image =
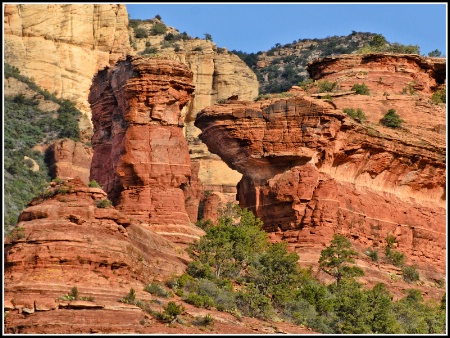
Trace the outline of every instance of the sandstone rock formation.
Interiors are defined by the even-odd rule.
[[[90,169],[93,153],[92,149],[80,142],[76,142],[69,139],[61,139],[52,144],[46,151],[47,164],[49,167],[50,176],[53,178],[59,177],[60,178],[74,178],[78,177],[86,186],[89,183]]]
[[[60,184],[54,184],[44,198],[37,198],[20,214],[18,227],[11,237],[6,239],[5,254],[4,294],[5,310],[10,311],[11,326],[6,325],[5,333],[87,333],[91,330],[107,333],[119,333],[136,332],[130,325],[139,321],[144,316],[139,308],[117,302],[133,288],[139,296],[145,297],[144,286],[152,280],[168,279],[172,274],[183,272],[189,258],[177,245],[144,228],[112,207],[100,208],[98,203],[107,198],[106,193],[98,188],[89,188],[78,179],[72,179]],[[77,286],[80,296],[93,297],[95,302],[62,300],[58,298],[70,293],[73,286]]]
[[[194,126],[195,117],[200,110],[217,102],[221,102],[236,95],[240,100],[254,100],[258,94],[258,82],[255,74],[237,55],[229,53],[225,48],[219,48],[212,41],[197,39],[181,39],[171,44],[164,39],[165,35],[151,35],[151,28],[156,24],[161,24],[161,20],[155,19],[141,22],[139,27],[148,31],[148,37],[142,38],[136,38],[130,29],[130,35],[134,52],[138,54],[144,53],[148,45],[158,49],[157,54],[186,64],[193,73],[193,82],[195,86],[195,96],[183,110],[182,114],[185,118],[184,134],[189,144],[190,156],[192,161],[198,163],[199,169],[199,178],[206,190],[216,191],[225,194],[229,200],[237,193],[235,188],[242,175],[238,172],[230,168],[216,155],[209,152],[207,148],[199,139],[200,130]],[[167,25],[167,34],[179,35],[179,31]]]
[[[38,85],[59,97],[70,100],[76,103],[77,108],[85,114],[80,126],[82,130],[84,139],[89,140],[92,134],[90,119],[90,111],[87,98],[93,75],[100,69],[108,65],[113,64],[121,57],[127,54],[130,47],[128,32],[128,17],[125,5],[105,4],[5,4],[4,9],[4,60],[19,69],[23,75],[33,78]]]
[[[190,220],[186,210],[183,188],[191,187],[191,168],[187,142],[182,134],[183,121],[181,117],[181,109],[191,98],[194,88],[192,81],[192,72],[184,65],[174,61],[157,58],[148,58],[136,56],[119,62],[115,67],[101,71],[94,78],[89,97],[92,109],[94,132],[92,142],[94,153],[91,169],[91,179],[95,179],[103,188],[119,210],[133,218],[151,226],[153,230],[171,237],[174,241],[189,242],[203,232],[190,224],[197,219]]]
[[[263,220],[265,229],[270,232],[273,240],[287,240],[292,248],[298,251],[302,262],[316,264],[323,248],[328,245],[334,233],[341,233],[352,239],[362,252],[368,248],[384,249],[387,234],[397,236],[399,251],[407,255],[409,264],[417,265],[425,279],[431,282],[445,277],[446,228],[445,223],[446,147],[444,135],[436,132],[438,125],[445,125],[445,108],[432,104],[429,100],[432,89],[440,81],[438,72],[424,72],[420,58],[380,57],[371,62],[361,55],[341,57],[344,65],[351,63],[359,65],[369,76],[365,81],[372,89],[376,88],[380,68],[384,69],[383,81],[396,84],[395,89],[405,86],[414,78],[423,85],[417,87],[415,95],[384,96],[374,91],[370,96],[352,94],[333,99],[334,105],[308,96],[299,90],[293,97],[253,102],[238,102],[207,107],[197,116],[196,125],[202,129],[201,139],[207,144],[210,151],[219,155],[229,166],[244,174],[238,186],[239,204],[252,210]],[[322,77],[312,72],[317,79],[336,79],[339,74],[350,72],[346,67],[339,68],[339,57],[328,63],[320,61],[311,68],[321,70]],[[398,130],[381,126],[379,121],[389,108],[394,108],[405,121],[404,127]],[[369,121],[362,125],[343,113],[344,107],[362,107]],[[343,86],[361,81],[355,77],[346,77]],[[408,75],[394,64],[410,64]]]

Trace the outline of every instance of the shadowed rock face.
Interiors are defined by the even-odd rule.
[[[103,70],[94,78],[89,99],[92,108],[94,131],[92,142],[94,152],[91,169],[91,179],[96,179],[119,210],[163,232],[177,233],[181,232],[180,236],[189,236],[185,231],[180,231],[182,227],[190,228],[190,220],[186,211],[184,190],[191,190],[191,166],[187,143],[182,133],[183,122],[180,112],[184,105],[191,99],[194,88],[192,84],[192,72],[184,65],[175,61],[137,57],[130,57],[125,61],[121,61],[113,68]]]
[[[204,108],[198,115],[196,124],[202,131],[200,138],[207,144],[210,151],[218,155],[232,168],[244,175],[238,186],[239,204],[252,210],[263,220],[265,229],[272,233],[272,239],[286,239],[293,249],[298,250],[302,261],[316,263],[324,246],[328,244],[335,232],[351,237],[362,250],[367,247],[384,248],[387,234],[397,236],[398,250],[407,254],[409,264],[416,264],[429,279],[441,278],[445,272],[445,211],[446,195],[445,137],[437,132],[435,125],[445,124],[445,108],[429,103],[431,91],[429,85],[417,90],[416,96],[399,95],[393,100],[376,90],[375,84],[371,84],[371,96],[353,94],[333,99],[334,105],[308,96],[299,90],[293,97],[255,102],[238,102]],[[405,121],[403,129],[395,130],[380,125],[379,120],[390,108],[394,108]],[[345,107],[361,107],[368,117],[368,123],[359,124],[342,112]],[[389,80],[397,83],[409,81],[403,72],[391,71]],[[435,86],[437,81],[430,72],[422,76],[422,82]],[[326,64],[322,69],[327,75],[339,71],[327,72]],[[352,83],[359,83],[360,79],[354,78]],[[365,83],[372,83],[369,76]],[[387,61],[378,57],[378,62]]]
[[[51,178],[72,178],[79,177],[86,185],[89,183],[90,171],[90,167],[92,156],[92,149],[84,145],[83,143],[74,141],[69,139],[59,139],[46,150],[46,156],[48,163]]]

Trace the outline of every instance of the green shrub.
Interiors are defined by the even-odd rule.
[[[414,266],[406,266],[406,265],[402,267],[403,279],[408,283],[410,283],[414,281],[418,281],[419,279],[419,274]]]
[[[431,99],[434,104],[445,103],[446,103],[446,93],[445,89],[441,89],[435,92],[434,92]]]
[[[142,55],[147,54],[157,54],[158,52],[158,48],[156,47],[146,47],[141,53]]]
[[[188,295],[185,300],[188,303],[200,308],[210,308],[214,306],[214,299],[209,296],[203,296],[193,292]]]
[[[380,121],[380,123],[388,127],[393,128],[399,128],[403,122],[405,122],[406,121],[402,120],[398,114],[396,114],[395,109],[389,109],[388,111]]]
[[[387,261],[395,266],[397,266],[399,267],[403,265],[405,260],[405,256],[403,253],[387,248],[385,253]]]
[[[202,51],[203,50],[201,46],[198,46],[194,48],[193,51]]]
[[[129,292],[125,297],[120,300],[120,302],[130,304],[134,304],[136,296],[135,291],[132,287]]]
[[[358,122],[362,123],[363,122],[367,120],[367,118],[363,111],[362,112],[361,108],[357,108],[356,112],[353,108],[344,108],[343,111],[346,114],[351,117]]]
[[[337,89],[338,84],[335,80],[335,82],[331,82],[327,80],[322,80],[324,81],[318,81],[317,84],[317,92],[319,93],[326,92],[330,92],[336,89]]]
[[[214,321],[214,318],[209,314],[204,315],[206,316],[197,316],[193,324],[197,326],[208,326],[213,325]]]
[[[177,316],[183,313],[185,309],[181,304],[178,305],[174,302],[170,301],[165,308],[164,313],[171,318],[177,318]]]
[[[150,294],[166,298],[173,297],[173,294],[165,289],[165,288],[161,285],[157,283],[153,282],[151,283],[146,285],[144,289],[145,291],[150,293]]]
[[[154,35],[160,35],[165,34],[167,30],[167,26],[165,24],[161,22],[158,22],[154,24],[151,29],[151,34]]]
[[[356,91],[356,94],[363,95],[369,95],[369,88],[364,83],[362,84],[354,84],[352,88],[350,89]]]
[[[97,200],[96,203],[98,204],[96,204],[98,208],[108,208],[112,206],[112,202],[111,201],[107,199],[102,199],[104,200]]]
[[[135,37],[138,38],[147,38],[148,36],[148,34],[145,28],[137,27],[138,28],[134,28]]]
[[[88,185],[89,187],[100,188],[101,188],[97,181],[95,180],[91,180]]]
[[[378,252],[376,249],[372,249],[370,248],[366,250],[366,255],[370,257],[372,261],[377,262],[378,262],[379,259]]]

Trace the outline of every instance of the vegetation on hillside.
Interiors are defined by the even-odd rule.
[[[309,79],[309,75],[305,68],[307,63],[315,59],[327,56],[334,55],[358,53],[383,52],[413,54],[420,54],[420,47],[413,45],[405,45],[397,43],[390,43],[385,39],[383,35],[366,32],[358,32],[354,31],[346,36],[333,36],[322,39],[300,39],[284,45],[278,43],[267,52],[249,53],[233,50],[232,52],[239,56],[257,75],[260,88],[260,94],[284,92],[296,85]],[[257,66],[257,62],[261,60],[266,60],[269,64]],[[433,55],[439,54],[439,51],[435,51]]]
[[[318,332],[333,334],[367,334],[380,333],[389,334],[396,333],[411,334],[446,333],[445,295],[440,302],[424,301],[419,291],[415,289],[406,290],[405,296],[396,302],[384,284],[379,283],[371,289],[365,288],[355,278],[363,275],[363,271],[355,265],[354,258],[357,254],[347,237],[336,234],[330,243],[321,253],[319,263],[322,270],[332,276],[335,281],[327,285],[314,278],[311,268],[298,265],[299,257],[296,253],[290,253],[285,242],[271,243],[262,228],[262,222],[249,211],[229,204],[219,219],[218,225],[214,225],[210,222],[202,222],[206,233],[199,241],[191,245],[188,251],[192,259],[183,275],[171,279],[165,283],[172,291],[186,302],[201,308],[213,308],[231,313],[238,318],[243,315],[263,319],[276,319],[307,326]],[[388,238],[389,249],[393,242]]]
[[[30,79],[20,74],[20,70],[6,63],[4,72],[5,78],[11,77],[25,83],[33,90],[44,98],[59,104],[59,109],[54,112],[43,112],[38,108],[39,100],[27,98],[22,94],[4,98],[4,216],[4,228],[7,235],[17,223],[17,217],[31,199],[39,193],[50,180],[45,160],[44,155],[38,151],[33,150],[34,146],[43,143],[50,144],[58,138],[68,138],[79,141],[79,132],[78,119],[81,114],[70,101],[57,99],[54,95],[40,88]],[[39,170],[34,170],[35,162],[39,166]]]

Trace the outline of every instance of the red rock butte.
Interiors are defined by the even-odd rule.
[[[309,71],[316,80],[338,81],[346,95],[337,94],[330,100],[324,101],[298,88],[293,88],[289,97],[251,102],[237,101],[205,108],[198,115],[195,123],[202,131],[200,137],[212,153],[218,154],[229,166],[244,175],[238,186],[238,204],[253,211],[263,222],[272,239],[288,241],[291,249],[299,252],[301,263],[316,265],[321,252],[336,232],[345,235],[363,252],[368,248],[384,248],[386,235],[396,236],[398,243],[397,250],[407,255],[407,264],[417,266],[425,280],[432,282],[445,278],[446,258],[446,170],[445,107],[430,103],[431,93],[445,81],[445,61],[416,56],[370,55],[346,55],[341,57],[323,59],[309,65]],[[389,109],[395,109],[405,122],[402,128],[394,129],[383,126],[379,121]],[[362,108],[369,121],[358,123],[342,111],[345,107]],[[368,262],[359,262],[372,271],[372,282],[385,281],[379,269]],[[370,95],[358,95],[349,89],[356,83],[365,83],[370,90]],[[402,93],[402,88],[415,84],[414,95]]]
[[[183,63],[159,58],[147,58],[136,56],[119,61],[115,67],[102,70],[94,77],[89,97],[91,106],[94,131],[92,142],[94,153],[91,166],[91,179],[95,179],[103,188],[118,210],[176,242],[189,242],[198,237],[203,232],[191,224],[196,221],[196,209],[189,206],[192,221],[186,209],[186,200],[189,196],[199,198],[192,188],[196,186],[197,179],[192,173],[187,141],[183,136],[181,110],[192,97],[194,86],[192,82],[193,74]]]

